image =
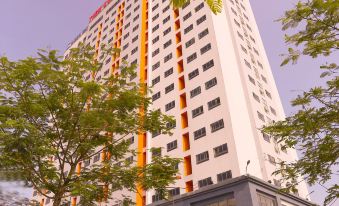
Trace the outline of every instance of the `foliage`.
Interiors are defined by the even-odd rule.
[[[286,43],[301,47],[302,47],[302,52],[291,47],[288,50],[289,53],[281,64],[284,65],[290,62],[296,63],[300,55],[308,55],[314,58],[320,55],[328,56],[335,50],[339,49],[339,43],[338,39],[339,33],[339,0],[308,0],[306,1],[299,1],[293,9],[286,11],[284,17],[278,20],[282,23],[282,28],[284,31],[290,29],[298,29],[296,33],[290,35],[286,34],[285,39]]]
[[[13,169],[36,188],[40,194],[53,200],[55,206],[60,205],[64,199],[70,196],[81,196],[81,205],[93,205],[95,201],[105,201],[111,192],[120,189],[135,191],[138,184],[145,189],[163,189],[175,180],[177,159],[173,159],[166,156],[157,158],[145,166],[137,166],[125,157],[138,155],[130,146],[131,142],[126,138],[139,133],[159,131],[165,134],[171,134],[166,125],[175,121],[170,117],[162,114],[158,111],[148,110],[151,103],[149,98],[145,97],[142,93],[149,92],[145,85],[135,83],[129,80],[136,77],[136,66],[125,63],[119,70],[119,74],[95,82],[97,72],[102,68],[102,63],[95,60],[94,53],[90,47],[82,45],[78,48],[71,49],[70,55],[65,59],[58,57],[56,51],[39,51],[36,58],[31,57],[15,62],[9,60],[5,57],[1,57],[0,62],[0,167]],[[90,166],[85,167],[85,162],[100,155],[102,161]],[[113,49],[101,47],[105,55],[104,59],[119,52]],[[87,75],[91,75],[94,80],[88,81],[84,80]],[[81,173],[77,172],[78,163],[82,164]]]
[[[265,132],[271,135],[283,144],[282,149],[297,147],[301,152],[302,158],[294,162],[280,162],[280,168],[274,174],[281,174],[284,181],[292,183],[286,190],[296,191],[297,181],[300,177],[304,177],[309,184],[313,185],[316,183],[323,185],[333,177],[339,175],[337,171],[332,170],[338,168],[339,148],[339,114],[339,97],[338,93],[339,87],[339,78],[335,77],[327,82],[326,87],[315,87],[304,93],[292,101],[292,105],[302,107],[297,113],[268,127],[264,128]],[[326,189],[329,194],[325,203],[327,204],[339,197],[339,185],[335,183]]]
[[[214,14],[216,14],[221,13],[223,6],[223,0],[204,0],[204,1],[209,7]],[[183,6],[191,1],[192,0],[171,0],[171,4],[172,4],[174,8],[179,8],[183,7]]]
[[[289,148],[297,148],[303,156],[295,162],[281,162],[279,169],[273,174],[280,174],[285,182],[291,183],[284,189],[295,191],[298,184],[298,180],[305,181],[311,185],[319,184],[326,188],[328,194],[323,205],[333,204],[339,197],[339,187],[338,183],[330,183],[331,178],[338,176],[339,141],[338,137],[339,121],[339,108],[338,95],[339,81],[338,72],[339,68],[336,63],[332,63],[321,66],[322,71],[321,78],[328,78],[325,86],[317,86],[305,92],[292,101],[292,106],[300,108],[297,112],[284,120],[265,127],[263,131],[271,135],[284,145],[282,149]],[[279,20],[282,24],[284,30],[298,31],[291,35],[285,35],[286,42],[297,47],[301,48],[302,51],[296,50],[292,47],[288,49],[289,54],[285,55],[285,58],[281,65],[287,65],[289,62],[296,63],[301,55],[307,55],[315,58],[321,55],[328,56],[339,49],[338,35],[339,11],[339,0],[310,0],[306,1],[299,1],[294,8],[285,12],[285,16]],[[330,186],[326,187],[325,183]]]

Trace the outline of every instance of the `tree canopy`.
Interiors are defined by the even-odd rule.
[[[299,182],[297,180],[305,181],[311,185],[318,184],[325,188],[328,194],[323,205],[328,205],[333,204],[339,197],[339,187],[338,183],[331,183],[332,178],[337,179],[339,174],[338,168],[339,148],[339,103],[338,98],[339,80],[338,73],[339,67],[335,61],[334,63],[327,63],[321,66],[322,71],[321,78],[326,78],[326,84],[323,86],[316,86],[308,91],[305,91],[292,101],[292,105],[298,108],[297,112],[291,116],[287,117],[286,120],[277,122],[264,128],[263,131],[271,135],[283,144],[283,148],[289,147],[298,149],[302,155],[300,159],[293,162],[281,162],[279,169],[274,173],[281,175],[284,181],[291,183],[286,189],[289,190],[295,190]],[[338,39],[339,33],[339,0],[309,0],[307,1],[300,1],[290,10],[286,11],[284,16],[279,20],[282,24],[282,29],[293,33],[285,35],[285,40],[290,46],[284,60],[281,65],[285,65],[290,62],[297,63],[298,59],[301,55],[305,55],[313,57],[334,55],[338,55],[339,43]]]
[[[26,180],[42,195],[53,200],[54,206],[58,206],[69,196],[80,196],[80,205],[88,206],[100,201],[107,201],[113,191],[124,189],[131,191],[137,191],[137,185],[147,189],[165,190],[166,186],[175,180],[177,171],[176,166],[180,160],[167,157],[154,157],[152,162],[143,166],[134,164],[137,153],[130,145],[137,139],[137,135],[146,132],[160,131],[165,134],[170,134],[169,124],[173,124],[174,120],[170,117],[149,109],[151,102],[143,93],[151,91],[144,85],[134,82],[136,66],[126,63],[118,69],[118,74],[96,81],[98,71],[103,67],[102,63],[97,61],[92,48],[82,45],[78,48],[71,49],[70,55],[65,59],[58,56],[56,50],[48,51],[39,50],[38,57],[31,57],[17,61],[11,61],[5,57],[0,57],[0,166],[19,173]],[[106,57],[116,54],[116,50],[109,48],[102,47]],[[129,197],[121,201],[129,202]]]

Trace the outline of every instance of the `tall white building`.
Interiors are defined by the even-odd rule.
[[[279,178],[271,175],[279,161],[294,161],[297,157],[295,150],[282,151],[274,139],[262,134],[260,129],[264,124],[283,119],[284,112],[265,51],[250,4],[248,0],[224,0],[222,13],[214,15],[202,0],[192,1],[181,9],[173,10],[169,0],[107,0],[91,17],[87,28],[69,47],[76,47],[80,41],[95,46],[98,60],[104,61],[104,66],[97,75],[96,81],[100,81],[102,77],[107,77],[117,71],[123,60],[138,64],[136,81],[145,82],[152,87],[153,110],[159,109],[164,113],[175,117],[177,125],[168,125],[174,127],[172,136],[157,134],[142,134],[131,137],[132,146],[140,152],[135,162],[140,165],[150,163],[152,156],[148,149],[155,147],[162,148],[161,155],[183,158],[183,162],[178,166],[181,176],[174,185],[171,185],[173,195],[181,194],[193,191],[205,186],[248,173],[278,186]],[[153,191],[140,191],[141,195],[133,195],[138,205],[149,204],[161,198]],[[102,59],[100,48],[101,43],[110,44],[122,50],[119,56]],[[308,193],[306,185],[303,181],[299,186],[299,195],[304,198]],[[73,206],[78,201],[75,196],[72,201]],[[92,80],[90,73],[85,79]],[[116,198],[123,192],[116,192]],[[251,162],[246,171],[247,161]],[[51,204],[44,200],[43,205]]]

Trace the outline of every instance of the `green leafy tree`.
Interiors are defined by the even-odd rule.
[[[333,177],[337,178],[339,174],[338,168],[339,148],[339,140],[338,136],[339,130],[339,96],[338,92],[339,86],[338,67],[337,63],[332,63],[321,66],[322,71],[321,78],[326,78],[326,86],[317,86],[305,92],[292,101],[292,106],[298,107],[298,111],[293,115],[272,125],[265,127],[263,131],[270,134],[282,144],[283,149],[288,148],[297,148],[303,156],[295,162],[281,162],[279,168],[274,174],[280,174],[285,182],[289,182],[288,186],[285,190],[295,190],[299,180],[305,181],[311,185],[319,184],[326,188],[328,194],[324,201],[324,205],[329,205],[334,203],[339,197],[339,187],[338,183],[330,183]],[[337,54],[339,47],[339,43],[338,39],[339,33],[339,0],[309,0],[307,1],[300,1],[290,10],[286,11],[284,17],[279,20],[283,26],[283,30],[289,30],[292,34],[285,36],[286,43],[291,45],[281,66],[288,64],[289,62],[296,63],[301,55],[307,55],[315,58],[319,56],[328,56],[332,54]]]
[[[221,12],[223,7],[223,0],[204,0],[204,1],[209,7],[214,14],[217,14]],[[171,0],[171,2],[174,8],[179,8],[183,7],[183,6],[191,1],[192,0]]]
[[[142,94],[149,91],[145,85],[138,84],[128,80],[136,78],[135,65],[124,64],[119,70],[119,74],[100,81],[85,81],[84,77],[90,74],[94,80],[97,73],[102,67],[102,63],[95,60],[92,48],[83,45],[78,48],[71,49],[70,55],[65,59],[58,57],[56,51],[40,51],[37,58],[31,57],[14,62],[5,57],[0,57],[0,167],[9,169],[18,173],[26,180],[42,195],[52,200],[54,206],[60,206],[68,196],[80,196],[80,205],[92,205],[98,201],[106,201],[113,191],[124,189],[131,191],[137,191],[137,185],[147,189],[165,190],[166,186],[175,180],[177,171],[175,167],[179,160],[170,158],[166,156],[154,158],[152,162],[144,166],[139,166],[126,157],[138,155],[136,151],[130,148],[131,142],[126,138],[139,133],[160,131],[165,134],[170,134],[170,130],[166,125],[175,121],[170,117],[162,114],[158,111],[149,110],[151,100]],[[84,164],[101,154],[101,161],[90,166]],[[119,51],[102,47],[106,57],[114,54]],[[82,164],[81,173],[76,170]],[[131,202],[127,196],[125,202]]]

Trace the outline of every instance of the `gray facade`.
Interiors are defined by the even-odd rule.
[[[314,206],[315,204],[299,197],[291,194],[281,192],[278,187],[252,176],[247,175],[234,178],[215,184],[203,187],[193,192],[175,196],[167,200],[161,200],[148,205],[151,206],[173,206],[171,205],[180,206]]]

